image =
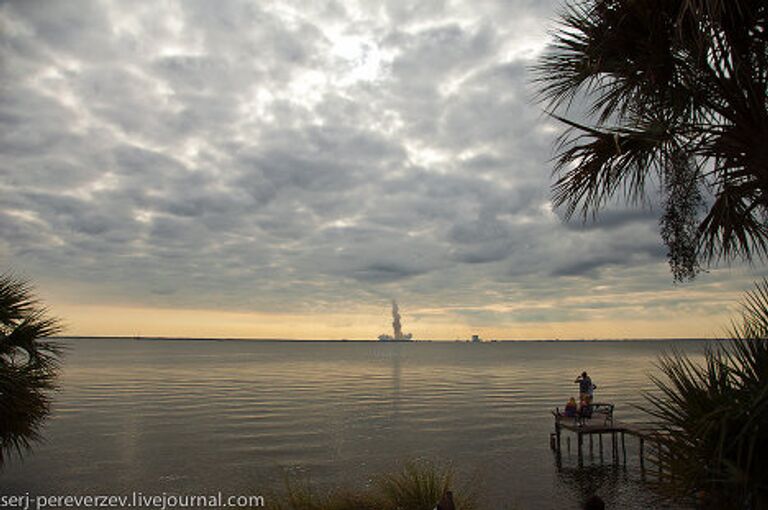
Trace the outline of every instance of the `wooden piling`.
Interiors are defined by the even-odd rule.
[[[624,442],[624,432],[622,429],[621,434],[621,452],[624,458],[624,464],[626,467],[627,463],[627,446]]]
[[[661,481],[663,480],[663,455],[661,447],[661,440],[657,437],[657,456],[658,460],[657,465],[658,463],[658,480]]]
[[[583,453],[582,449],[583,443],[583,434],[581,431],[577,432],[578,454],[578,460],[580,467],[583,463]]]
[[[599,448],[601,463],[603,462],[603,433],[599,434]]]

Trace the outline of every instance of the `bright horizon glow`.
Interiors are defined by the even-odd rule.
[[[197,309],[162,309],[141,307],[61,304],[49,307],[63,319],[66,329],[61,336],[123,337],[207,338],[306,340],[374,340],[382,333],[391,333],[391,318],[384,308],[381,314],[364,313],[356,314],[280,314],[233,312]],[[730,316],[726,311],[720,316],[703,315],[657,322],[639,320],[532,324],[520,324],[514,327],[475,327],[459,321],[447,314],[433,314],[419,316],[419,309],[403,314],[404,330],[413,333],[415,340],[468,340],[474,334],[479,334],[482,340],[580,340],[603,339],[608,340],[670,338],[722,338]]]

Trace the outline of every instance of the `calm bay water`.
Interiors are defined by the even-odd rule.
[[[221,491],[232,494],[265,494],[283,487],[286,474],[307,478],[317,487],[364,487],[376,475],[396,469],[404,461],[421,458],[454,465],[461,479],[479,484],[487,508],[576,508],[584,494],[596,489],[613,508],[648,508],[652,498],[641,481],[634,440],[628,439],[629,458],[626,469],[587,460],[587,467],[578,469],[575,453],[565,454],[559,470],[548,444],[553,425],[551,410],[579,392],[573,381],[582,370],[588,370],[598,388],[595,399],[615,403],[617,419],[642,422],[644,415],[633,406],[642,403],[642,392],[652,388],[648,375],[658,354],[673,347],[699,356],[706,343],[698,341],[570,342],[441,343],[182,341],[99,339],[69,339],[61,387],[45,431],[46,441],[21,461],[13,460],[0,474],[0,492],[42,494],[124,494],[129,492],[191,494]]]

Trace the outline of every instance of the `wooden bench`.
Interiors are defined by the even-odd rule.
[[[591,420],[603,418],[603,425],[608,426],[612,426],[613,424],[614,404],[606,403],[592,403],[587,406],[587,412],[582,411],[577,415],[577,419],[580,424],[585,424],[587,419]]]
[[[572,418],[576,424],[583,425],[589,420],[591,424],[595,424],[597,420],[603,420],[603,426],[613,426],[614,422],[614,404],[606,403],[593,403],[588,405],[587,412],[582,411],[573,416],[567,416],[558,408],[552,413],[559,419],[563,419]],[[596,420],[595,423],[591,420]]]

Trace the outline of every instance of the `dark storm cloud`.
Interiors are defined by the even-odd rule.
[[[0,252],[27,274],[62,285],[78,279],[105,296],[151,304],[269,310],[338,308],[338,303],[366,303],[397,295],[426,306],[473,306],[551,298],[563,292],[580,293],[601,276],[628,287],[669,283],[654,211],[616,208],[590,224],[564,223],[549,202],[551,144],[558,130],[533,101],[528,68],[543,46],[556,2],[321,2],[313,3],[201,1],[151,3],[83,2],[17,2],[1,4],[0,74]],[[477,315],[484,320],[567,320],[573,313],[532,308],[503,319]]]
[[[633,223],[648,224],[654,222],[658,222],[659,214],[658,208],[654,209],[646,207],[644,208],[627,209],[621,208],[611,209],[604,211],[593,217],[586,218],[586,219],[576,216],[564,223],[568,228],[576,230],[592,230],[596,229],[607,230],[625,226]]]

